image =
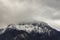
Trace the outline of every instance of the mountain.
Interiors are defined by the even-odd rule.
[[[60,32],[55,29],[52,28],[46,23],[45,22],[37,22],[35,21],[35,22],[25,22],[25,23],[20,23],[15,25],[15,24],[11,24],[7,26],[6,30],[3,29],[0,29],[0,40],[60,40]],[[4,30],[4,31],[3,30]],[[2,33],[3,32],[3,33]]]

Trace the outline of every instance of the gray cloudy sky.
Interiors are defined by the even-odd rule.
[[[27,21],[37,20],[38,21],[44,21],[50,24],[56,23],[58,25],[60,25],[59,22],[60,24],[60,0],[0,0],[0,26],[3,25],[3,26],[7,24],[13,23],[17,23]],[[56,24],[54,24],[54,25],[55,25]]]

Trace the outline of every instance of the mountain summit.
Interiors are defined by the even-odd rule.
[[[1,34],[2,30],[0,32],[1,33],[0,36],[0,40],[60,40],[60,32],[50,27],[47,23],[43,22],[29,22],[25,23],[20,23],[16,25],[15,24],[11,24],[7,26],[6,30],[2,33]]]

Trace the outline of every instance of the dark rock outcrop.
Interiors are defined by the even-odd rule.
[[[60,40],[60,32],[52,28],[49,25],[43,22],[31,22],[31,23],[23,23],[23,24],[19,24],[19,25],[22,25],[22,26],[19,26],[23,28],[22,26],[25,26],[26,29],[26,26],[25,25],[28,25],[28,28],[27,29],[30,27],[31,27],[32,30],[30,32],[23,29],[23,30],[21,30],[15,27],[14,25],[12,25],[12,28],[9,28],[9,26],[11,26],[11,25],[8,25],[7,29],[5,30],[5,32],[1,34],[0,34],[0,40]],[[36,26],[37,28],[35,28]],[[32,27],[31,26],[32,25]],[[34,27],[34,28],[33,27]],[[33,28],[33,29],[32,28]],[[30,30],[30,29],[29,29]],[[2,30],[1,30],[2,31]]]

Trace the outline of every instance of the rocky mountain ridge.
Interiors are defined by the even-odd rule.
[[[47,23],[43,22],[31,22],[27,23],[20,23],[16,25],[12,24],[8,25],[5,31],[3,31],[5,32],[0,35],[0,40],[60,40],[60,32],[50,27]],[[0,31],[1,32],[3,29]]]

